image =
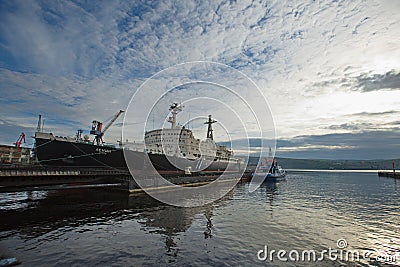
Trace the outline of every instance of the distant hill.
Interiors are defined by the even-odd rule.
[[[281,166],[285,169],[306,169],[345,170],[388,170],[392,169],[392,160],[337,160],[315,159],[301,159],[283,158],[277,157],[276,159]],[[249,162],[252,165],[258,163],[258,157],[250,157]],[[400,159],[395,159],[395,168],[400,170]]]

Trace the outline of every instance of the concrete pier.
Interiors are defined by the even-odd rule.
[[[400,173],[395,171],[378,171],[378,176],[381,177],[387,177],[389,178],[400,179]]]

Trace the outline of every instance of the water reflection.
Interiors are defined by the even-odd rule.
[[[203,216],[205,222],[203,235],[205,239],[212,237],[213,224],[212,220],[214,206],[211,204],[201,207],[185,208],[166,205],[144,194],[133,196],[118,192],[108,192],[100,190],[87,189],[40,192],[17,193],[17,195],[9,194],[4,194],[0,198],[8,209],[0,210],[1,221],[0,228],[1,238],[17,234],[23,239],[27,240],[45,236],[50,237],[49,233],[58,231],[62,233],[70,231],[74,229],[81,233],[88,231],[87,226],[94,225],[98,227],[106,225],[112,225],[117,222],[134,220],[142,226],[142,230],[165,237],[165,246],[167,255],[176,256],[178,251],[175,239],[177,235],[188,230],[196,217]],[[232,191],[219,201],[219,205],[233,196]]]
[[[22,192],[4,193],[0,193],[0,212],[1,210],[5,210],[16,209],[26,207],[30,204],[34,203],[36,201],[47,197],[47,192],[45,191],[29,191],[27,192]]]
[[[260,188],[260,191],[264,193],[269,204],[270,204],[271,207],[273,204],[274,198],[275,200],[278,195],[278,187],[276,182],[270,182],[266,183],[263,183]]]
[[[159,203],[151,209],[147,209],[145,212],[141,212],[135,219],[146,229],[151,229],[150,233],[156,233],[165,237],[165,244],[167,255],[177,256],[178,251],[175,239],[179,233],[186,232],[192,224],[196,216],[203,215],[206,219],[205,231],[204,232],[205,238],[212,237],[212,221],[213,211],[212,213],[213,205],[208,205],[201,207],[186,208],[164,205]],[[132,199],[130,201],[135,203],[134,205],[137,207],[138,202]],[[130,206],[131,209],[134,206]]]
[[[204,237],[205,239],[213,237],[212,236],[212,228],[213,230],[212,215],[213,217],[212,211],[211,209],[204,211],[204,214],[207,220],[206,226],[206,230],[204,232]]]
[[[320,251],[329,247],[336,248],[336,241],[340,238],[346,239],[350,250],[369,251],[375,255],[385,252],[393,254],[400,251],[399,226],[400,222],[399,191],[394,187],[398,182],[388,179],[380,179],[375,175],[368,174],[314,173],[291,173],[286,182],[263,184],[256,192],[249,193],[247,184],[238,185],[222,199],[207,206],[190,208],[168,206],[144,195],[130,197],[124,194],[91,189],[8,194],[0,194],[0,252],[7,250],[7,258],[16,256],[27,265],[117,265],[130,266],[143,265],[147,266],[184,265],[231,265],[252,266],[266,263],[257,261],[256,253],[266,245],[273,249],[299,249],[310,248]],[[341,262],[328,260],[316,265],[323,266],[339,266]],[[360,262],[351,262],[351,266],[360,265],[380,265],[365,259]],[[273,262],[273,266],[287,266],[287,263]],[[304,265],[297,262],[288,265],[295,266]]]

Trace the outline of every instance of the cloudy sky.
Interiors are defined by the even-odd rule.
[[[245,74],[255,82],[268,101],[275,121],[278,155],[288,157],[365,159],[388,158],[400,158],[400,1],[385,0],[317,1],[78,1],[21,1],[0,1],[0,144],[10,144],[17,139],[21,131],[33,135],[39,113],[45,117],[45,129],[61,135],[73,135],[77,128],[88,129],[93,119],[105,120],[121,109],[125,109],[132,95],[145,80],[163,69],[186,62],[197,61],[210,61],[225,64]],[[107,135],[108,139],[117,139],[121,131],[117,124]]]

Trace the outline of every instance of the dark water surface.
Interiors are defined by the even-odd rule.
[[[376,173],[298,172],[290,172],[286,182],[264,185],[253,193],[248,192],[248,184],[238,184],[236,188],[222,199],[207,206],[195,208],[177,208],[160,203],[145,195],[130,197],[123,194],[91,189],[0,194],[0,257],[17,257],[24,266],[84,265],[117,266],[199,266],[203,265],[222,266],[252,266],[256,265],[281,266],[359,266],[370,265],[377,266],[384,265],[378,255],[396,255],[388,265],[400,265],[400,181],[378,177]],[[256,254],[267,245],[269,250],[297,250],[301,254],[302,250],[313,250],[318,252],[329,248],[336,249],[338,239],[345,239],[348,245],[343,251],[357,250],[361,254],[368,253],[367,258],[345,260],[340,255],[335,259],[324,255],[324,260],[319,262],[290,260],[281,262],[275,255],[272,262],[268,259],[261,261]]]

